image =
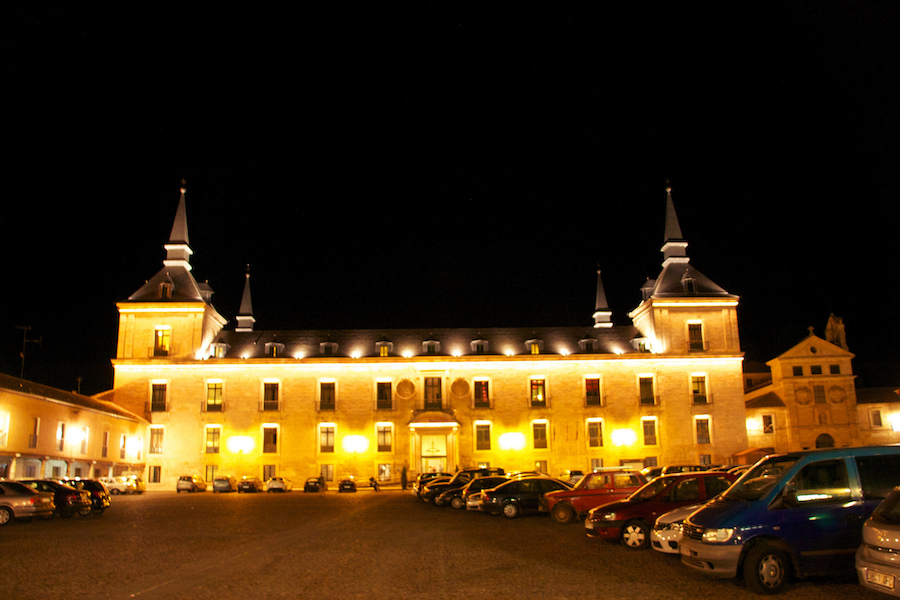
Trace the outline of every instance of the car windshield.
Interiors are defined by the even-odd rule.
[[[722,497],[730,500],[749,501],[755,501],[769,493],[784,473],[790,469],[799,460],[797,455],[772,457],[764,460],[745,472],[743,476],[727,490]]]
[[[659,477],[641,487],[630,496],[627,500],[634,501],[643,501],[648,500],[656,496],[666,488],[672,480],[671,478],[663,477]]]

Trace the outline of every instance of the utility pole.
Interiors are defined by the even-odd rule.
[[[32,328],[29,326],[14,326],[18,329],[23,330],[23,343],[22,350],[20,354],[21,360],[21,365],[20,378],[24,379],[25,351],[27,343],[35,343],[41,345],[42,338],[34,339],[28,339],[28,332]]]

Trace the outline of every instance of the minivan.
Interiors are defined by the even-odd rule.
[[[861,542],[863,522],[900,481],[900,445],[835,449],[776,454],[762,458],[724,493],[689,516],[684,522],[680,552],[683,565],[712,576],[733,577],[741,574],[749,589],[765,595],[781,591],[792,578],[854,571],[854,553]]]

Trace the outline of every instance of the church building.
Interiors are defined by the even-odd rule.
[[[536,470],[555,476],[567,471],[619,465],[730,464],[748,447],[737,311],[739,300],[697,270],[688,255],[671,196],[667,188],[661,272],[634,294],[640,301],[627,316],[631,324],[615,326],[598,271],[595,312],[579,327],[316,330],[263,330],[256,327],[248,272],[239,313],[232,323],[211,304],[212,290],[193,276],[183,188],[161,269],[117,306],[119,318],[113,389],[106,398],[147,419],[146,474],[149,489],[174,489],[178,476],[196,474],[210,480],[219,475],[289,478],[296,482],[312,476],[398,479],[402,470],[409,475],[481,465],[516,470]]]

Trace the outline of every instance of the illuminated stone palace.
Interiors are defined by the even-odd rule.
[[[667,188],[662,268],[657,278],[643,284],[640,302],[629,315],[631,325],[614,325],[598,271],[595,314],[581,327],[472,328],[317,331],[258,331],[252,309],[249,272],[234,327],[211,305],[212,290],[193,276],[183,188],[161,270],[118,306],[119,319],[114,388],[103,397],[147,419],[145,474],[150,488],[172,489],[179,475],[283,476],[297,481],[321,474],[331,481],[345,475],[397,480],[404,469],[411,479],[418,472],[486,465],[513,470],[536,470],[551,474],[624,464],[729,463],[748,446],[737,314],[738,300],[693,267]]]

